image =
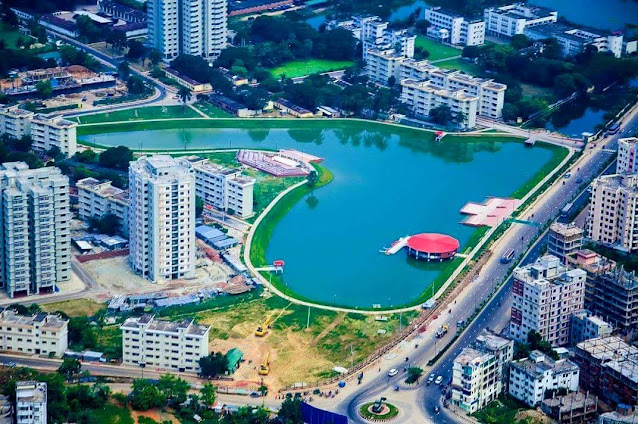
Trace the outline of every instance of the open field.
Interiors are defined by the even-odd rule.
[[[91,411],[91,415],[95,422],[99,424],[135,424],[131,415],[131,411],[127,408],[112,404],[108,404],[100,409]]]
[[[459,59],[454,59],[437,63],[435,65],[441,68],[446,69],[454,69],[459,70],[465,73],[476,76],[480,76],[480,67],[477,65],[462,58],[457,58]]]
[[[154,106],[135,108],[81,116],[77,117],[77,121],[81,124],[88,124],[106,122],[131,121],[137,121],[153,119],[178,118],[197,118],[201,116],[191,109],[176,105],[177,106]]]
[[[79,298],[81,299],[76,299],[64,301],[49,303],[41,305],[42,311],[49,312],[61,311],[70,317],[87,316],[92,316],[105,309],[105,305],[89,299]]]
[[[195,103],[194,102],[193,106],[211,118],[233,118],[234,116],[215,106],[207,102],[203,101],[199,101]]]
[[[461,55],[461,50],[451,47],[435,41],[425,36],[419,35],[416,39],[415,43],[415,47],[420,47],[429,52],[430,54],[427,59],[430,61],[449,58]]]
[[[375,321],[374,317],[320,310],[292,304],[278,297],[259,298],[236,305],[229,305],[198,313],[197,321],[211,326],[211,351],[225,351],[237,346],[243,352],[245,361],[236,373],[236,379],[258,382],[260,378],[255,369],[270,352],[271,374],[263,380],[272,390],[294,382],[313,382],[334,376],[333,366],[350,367],[350,346],[352,346],[354,364],[364,359],[373,351],[389,341],[398,329],[400,316],[389,316],[386,322]],[[261,339],[253,334],[256,328],[268,315],[277,318],[268,334]],[[403,314],[403,326],[416,317],[417,312]]]
[[[18,49],[17,42],[19,39],[23,39],[25,41],[29,39],[23,36],[16,30],[10,27],[6,24],[2,22],[0,25],[0,40],[4,41],[6,49]]]
[[[270,69],[270,71],[273,76],[278,78],[282,75],[284,75],[288,78],[292,78],[304,76],[316,73],[320,73],[344,69],[353,65],[353,61],[337,61],[318,59],[309,59],[305,61],[292,61],[278,67]]]

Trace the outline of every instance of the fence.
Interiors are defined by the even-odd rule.
[[[102,259],[106,259],[123,256],[127,256],[129,253],[129,249],[128,248],[124,249],[109,251],[92,254],[80,255],[76,255],[77,262],[83,263],[94,260]]]

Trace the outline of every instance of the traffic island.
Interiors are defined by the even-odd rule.
[[[395,406],[385,401],[385,398],[382,398],[378,401],[365,403],[359,406],[359,415],[366,420],[374,422],[387,422],[396,418],[399,414],[399,409]]]

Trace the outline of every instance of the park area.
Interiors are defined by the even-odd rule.
[[[28,38],[21,35],[18,31],[4,23],[0,21],[0,39],[4,44],[7,49],[17,49],[19,48],[17,44],[20,39],[24,41],[30,40]]]
[[[353,65],[353,61],[338,61],[319,59],[309,59],[301,61],[292,61],[278,67],[270,69],[270,71],[273,76],[278,78],[283,75],[287,78],[294,78],[308,75],[345,69]]]
[[[416,38],[415,47],[419,47],[429,52],[428,60],[432,61],[451,58],[456,56],[460,56],[462,51],[460,50],[443,44],[421,35]]]
[[[128,109],[80,116],[76,118],[79,124],[90,124],[110,122],[131,121],[136,121],[158,119],[189,118],[197,118],[202,116],[187,106],[186,108],[179,105],[173,106],[152,106]]]

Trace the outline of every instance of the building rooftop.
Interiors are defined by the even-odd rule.
[[[23,327],[34,326],[37,324],[42,328],[60,329],[66,325],[69,322],[57,315],[42,313],[30,316],[19,315],[12,309],[6,309],[0,313],[0,323],[10,324]]]
[[[38,382],[30,380],[31,381],[20,381],[16,382],[16,402],[18,403],[22,402],[45,403],[47,400],[47,384],[43,382]]]
[[[491,354],[483,352],[473,348],[467,347],[462,350],[460,354],[456,357],[454,362],[464,365],[467,365],[477,361],[482,362],[483,357]]]
[[[556,222],[550,225],[550,230],[566,237],[582,235],[583,233],[583,229],[571,223],[568,224]]]
[[[607,336],[609,337],[604,337],[587,340],[577,344],[577,349],[587,353],[594,358],[601,361],[616,360],[621,360],[632,357],[634,358],[638,358],[638,348],[627,343],[621,338],[617,336]]]
[[[543,400],[543,406],[546,408],[550,408],[556,412],[560,411],[561,415],[568,413],[573,410],[584,408],[586,405],[588,408],[597,406],[597,397],[593,395],[588,395],[584,393],[577,392],[573,392],[566,395]]]
[[[186,319],[176,322],[161,320],[156,320],[153,315],[145,314],[137,318],[129,318],[122,324],[121,328],[128,329],[136,329],[145,326],[145,331],[154,331],[171,333],[176,334],[184,333],[188,335],[202,336],[208,332],[210,328],[209,326],[195,324],[193,320]]]
[[[512,361],[511,366],[520,370],[524,371],[528,374],[534,376],[538,379],[542,377],[546,372],[551,372],[552,374],[556,374],[564,372],[568,372],[574,370],[578,370],[578,365],[567,359],[560,359],[555,361],[540,351],[535,350],[531,352],[528,358]]]
[[[509,339],[500,336],[492,331],[485,329],[476,338],[476,342],[482,346],[489,350],[498,350],[514,342]]]

